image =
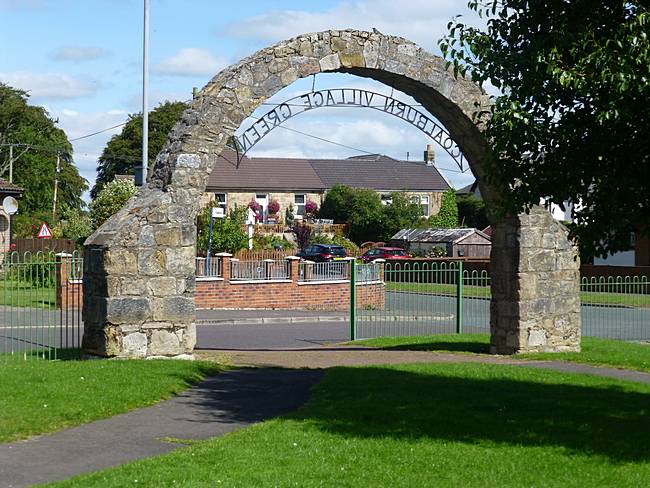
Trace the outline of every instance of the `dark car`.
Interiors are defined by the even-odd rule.
[[[337,260],[342,260],[346,258],[347,254],[345,250],[342,246],[329,244],[313,244],[306,246],[304,250],[296,254],[303,259],[319,262],[329,262]]]
[[[378,247],[369,250],[360,257],[366,263],[371,262],[377,259],[393,260],[406,259],[410,259],[411,257],[406,251],[400,248],[394,247]]]

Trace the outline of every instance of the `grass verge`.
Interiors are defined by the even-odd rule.
[[[517,355],[516,358],[529,359],[559,360],[632,369],[650,372],[650,343],[638,343],[615,340],[583,337],[581,341],[581,353],[534,353]],[[489,334],[446,334],[440,335],[405,337],[390,337],[364,340],[348,343],[385,349],[418,350],[487,354],[489,350]]]
[[[223,368],[213,363],[194,361],[153,360],[149,361],[110,361],[106,360],[88,361],[73,360],[65,361],[41,361],[8,361],[0,364],[0,380],[2,387],[0,398],[0,442],[16,440],[112,416],[133,409],[153,404],[162,399],[168,398],[192,385],[208,375],[215,374]]]
[[[645,447],[650,430],[650,386],[589,376],[502,366],[474,364],[422,364],[412,365],[331,369],[308,404],[294,414],[187,447],[172,453],[58,483],[53,486],[113,487],[132,486],[250,487],[269,486],[404,487],[427,486],[519,487],[524,486],[556,487],[646,486],[650,485],[650,454]]]
[[[650,307],[650,295],[641,293],[642,288],[638,287],[639,293],[610,293],[587,291],[580,292],[582,305],[598,305],[631,307],[646,308]],[[386,291],[416,293],[449,296],[456,296],[456,285],[452,284],[424,283],[392,282],[386,281]],[[468,298],[491,298],[491,291],[489,285],[481,286],[477,286],[469,284],[463,285],[463,295]]]

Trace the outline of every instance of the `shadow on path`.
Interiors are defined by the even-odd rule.
[[[86,472],[94,471],[137,459],[164,453],[179,448],[182,444],[168,442],[164,439],[203,439],[224,434],[245,426],[292,411],[307,401],[312,386],[322,378],[322,371],[283,370],[279,369],[243,369],[223,373],[202,382],[174,398],[147,408],[136,410],[107,419],[22,441],[0,445],[0,487],[20,487],[42,482],[64,479]]]

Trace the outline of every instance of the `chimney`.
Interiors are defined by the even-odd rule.
[[[435,154],[433,150],[432,144],[428,144],[425,151],[424,152],[424,161],[426,162],[427,166],[434,166],[435,164]]]

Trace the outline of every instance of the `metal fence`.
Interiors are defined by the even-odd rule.
[[[407,336],[462,332],[475,333],[488,333],[490,318],[490,275],[485,271],[470,271],[463,269],[463,262],[421,263],[409,263],[405,264],[386,262],[383,279],[386,291],[383,307],[365,305],[355,307],[355,314],[351,314],[351,334],[357,338],[365,338],[387,336]],[[581,279],[581,306],[582,334],[586,336],[630,340],[650,340],[650,285],[646,277]],[[369,303],[362,294],[371,292],[357,285],[355,303]],[[357,283],[363,273],[366,265],[357,265]]]
[[[217,257],[211,257],[210,259],[203,257],[196,257],[196,278],[214,278],[223,276],[222,271],[222,260]]]
[[[284,280],[289,278],[289,262],[285,260],[281,261],[268,260],[260,261],[245,261],[231,260],[231,281],[243,280],[248,281],[253,281]]]
[[[42,359],[56,359],[60,354],[61,349],[80,349],[83,329],[81,318],[81,298],[80,289],[83,269],[81,256],[77,253],[14,253],[3,256],[0,271],[0,361],[15,359],[31,360]]]
[[[345,260],[343,261],[321,262],[316,263],[308,261],[299,263],[298,280],[302,282],[329,281],[333,281],[348,280],[350,266],[349,261]]]

